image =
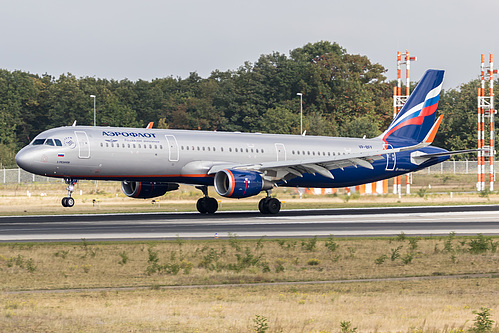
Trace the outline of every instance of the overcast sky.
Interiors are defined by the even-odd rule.
[[[86,76],[111,79],[149,80],[170,76],[186,78],[193,71],[206,78],[214,70],[235,70],[246,61],[255,62],[261,54],[269,54],[275,51],[289,55],[289,51],[311,42],[326,40],[338,43],[350,53],[366,55],[371,61],[379,63],[389,70],[387,74],[388,79],[396,79],[396,52],[408,50],[419,59],[411,65],[411,80],[417,81],[427,68],[446,69],[446,88],[454,88],[479,76],[480,53],[494,52],[499,66],[499,25],[496,18],[499,13],[499,0],[419,0],[415,1],[375,0],[317,0],[313,1],[269,0],[238,1],[234,0],[141,0],[89,0],[81,1],[59,0],[0,0],[1,9],[0,30],[0,68],[57,76],[69,72],[79,77]]]

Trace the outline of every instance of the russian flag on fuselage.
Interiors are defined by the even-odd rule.
[[[394,144],[404,142],[419,143],[424,139],[432,127],[435,121],[437,108],[443,81],[444,71],[440,70],[428,70],[393,121],[388,128],[382,135],[383,142]]]

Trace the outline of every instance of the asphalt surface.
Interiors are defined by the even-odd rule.
[[[486,235],[499,235],[499,204],[486,206],[453,206],[350,209],[298,210],[284,210],[276,215],[263,215],[256,211],[218,212],[213,215],[202,215],[198,213],[175,213],[88,215],[18,216],[0,217],[0,242],[17,241],[42,241],[91,240],[170,239],[180,237],[184,239],[203,238],[225,238],[232,234],[241,237],[306,237],[334,235],[339,236],[364,236],[397,235],[403,232],[408,235],[445,235],[451,232],[461,235],[475,235],[479,233]]]

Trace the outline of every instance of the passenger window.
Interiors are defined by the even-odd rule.
[[[261,153],[264,153],[264,151],[265,150],[261,149]]]
[[[235,152],[238,152],[238,148],[235,148]]]
[[[45,141],[45,145],[54,146],[54,143],[52,139],[48,139]]]
[[[103,143],[101,141],[100,146],[103,147]]]
[[[109,145],[110,144],[106,143],[106,147],[109,147]]]
[[[33,141],[32,145],[43,145],[43,144],[45,141],[45,139],[37,139]]]
[[[58,139],[54,139],[54,143],[55,141],[56,146],[62,146],[62,142]]]

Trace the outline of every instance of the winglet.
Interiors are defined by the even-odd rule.
[[[149,123],[146,127],[146,129],[152,129],[153,128],[154,122],[149,122]]]
[[[443,115],[440,115],[437,120],[434,124],[430,131],[428,133],[423,142],[429,144],[431,144],[433,141],[437,132],[438,132],[439,127],[443,118]]]

